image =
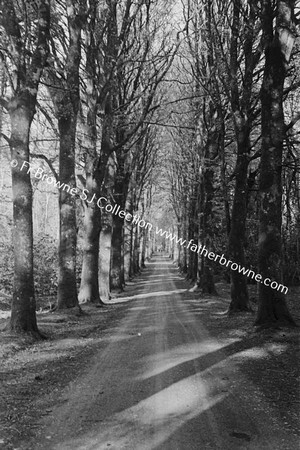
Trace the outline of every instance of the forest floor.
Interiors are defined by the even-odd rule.
[[[48,336],[47,340],[35,342],[27,338],[17,338],[6,332],[0,332],[0,399],[0,449],[85,450],[97,449],[160,450],[252,449],[297,450],[300,442],[299,421],[299,331],[295,329],[282,329],[257,332],[253,326],[254,316],[250,314],[227,317],[226,312],[229,301],[228,285],[218,284],[219,296],[204,296],[191,292],[191,285],[182,278],[168,259],[160,256],[149,262],[144,272],[126,287],[126,291],[103,308],[84,307],[85,314],[81,316],[60,314],[41,311],[38,315],[39,328]],[[290,309],[299,322],[299,289],[295,289],[288,297]]]

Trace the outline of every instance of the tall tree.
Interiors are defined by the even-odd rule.
[[[229,236],[229,253],[233,261],[245,267],[246,263],[245,252],[248,186],[248,170],[250,162],[251,144],[251,132],[253,117],[253,77],[261,56],[261,45],[256,45],[258,24],[257,5],[249,0],[245,3],[241,0],[233,0],[232,34],[230,46],[230,68],[229,72],[230,88],[229,96],[232,110],[237,151],[235,168],[234,173],[235,181],[234,194],[231,217],[231,224]],[[251,311],[247,287],[247,278],[240,272],[231,270],[231,301],[228,312]],[[240,43],[240,27],[244,27],[243,42]],[[239,73],[243,71],[243,82],[241,83]],[[239,63],[241,58],[242,53],[243,64]]]
[[[36,4],[27,5],[25,11],[20,11],[16,3],[12,0],[0,0],[0,26],[4,31],[3,35],[2,48],[6,51],[0,53],[10,82],[11,97],[6,100],[1,98],[1,103],[9,112],[11,128],[10,144],[12,163],[13,217],[14,269],[14,280],[10,327],[14,332],[25,332],[38,333],[36,318],[33,267],[33,236],[32,213],[32,188],[29,169],[29,159],[30,155],[29,146],[30,130],[35,113],[39,83],[46,63],[49,51],[50,0],[41,0]],[[25,15],[26,20],[19,19]]]
[[[100,248],[99,246],[99,288],[100,298],[104,301],[110,299],[110,268],[111,252],[112,230],[112,222],[113,218],[112,214],[103,210],[101,217]],[[109,199],[113,199],[113,191],[116,167],[116,160],[114,152],[109,158],[106,170],[102,195]]]
[[[113,218],[112,244],[111,253],[110,289],[114,290],[116,289],[122,291],[125,283],[124,274],[124,250],[123,246],[124,240],[124,218],[114,215]],[[129,184],[129,174],[127,169],[126,171],[126,158],[124,152],[117,152],[117,167],[115,176],[114,193],[114,200],[121,210],[124,210],[126,201]]]
[[[88,0],[88,17],[85,28],[85,44],[86,61],[85,70],[83,74],[84,86],[82,95],[83,111],[83,124],[84,132],[82,138],[82,146],[85,169],[85,175],[84,186],[87,192],[86,199],[83,203],[84,208],[83,237],[83,258],[79,299],[80,303],[91,302],[98,305],[102,304],[99,293],[98,261],[99,255],[99,240],[101,228],[101,210],[94,199],[100,198],[102,185],[108,157],[111,151],[107,138],[109,134],[108,124],[111,116],[111,100],[114,96],[113,75],[117,50],[112,37],[115,33],[110,18],[113,11],[109,10],[108,15],[110,21],[107,26],[103,17],[106,8],[101,9],[98,0]],[[97,112],[103,113],[106,109],[106,116],[105,121],[99,121]],[[103,49],[103,41],[107,30],[107,46]],[[103,60],[100,49],[106,55]],[[104,90],[113,92],[105,95]],[[106,89],[104,87],[106,81]]]
[[[70,193],[76,188],[75,169],[75,155],[77,123],[80,99],[79,82],[79,70],[81,58],[81,33],[86,17],[85,0],[68,0],[66,7],[62,8],[57,2],[57,15],[62,12],[62,16],[67,18],[67,30],[65,24],[58,21],[57,26],[53,27],[54,37],[52,41],[52,62],[47,71],[47,76],[50,83],[49,89],[55,109],[58,125],[60,146],[59,151],[59,179],[62,186],[69,186],[59,189],[59,263],[57,309],[71,308],[78,306],[76,274],[77,229],[76,216],[76,197]],[[65,48],[64,60],[61,62],[60,47]]]
[[[281,237],[282,215],[282,170],[284,135],[285,128],[283,104],[284,84],[295,37],[294,12],[295,2],[291,0],[276,1],[274,7],[271,0],[263,0],[262,5],[262,23],[265,42],[265,61],[263,82],[261,98],[262,118],[262,131],[261,166],[259,187],[260,197],[259,257],[259,271],[264,280],[268,278],[274,282],[279,283],[282,278],[282,241]],[[259,304],[256,325],[264,326],[282,324],[295,324],[288,310],[285,298],[283,293],[261,282],[259,286]],[[273,19],[275,13],[275,26]]]

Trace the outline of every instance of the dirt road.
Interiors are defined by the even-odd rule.
[[[275,450],[298,449],[299,439],[285,427],[277,410],[268,401],[258,386],[248,379],[239,368],[234,353],[226,351],[241,337],[217,338],[210,335],[203,317],[216,299],[200,299],[187,290],[187,283],[178,276],[174,267],[167,258],[159,257],[148,265],[136,285],[134,297],[123,297],[121,301],[129,301],[127,313],[117,327],[107,330],[103,337],[100,350],[87,365],[85,372],[65,389],[59,403],[49,416],[40,423],[41,427],[31,448],[42,449],[70,450],[113,449],[148,450],[265,449]]]

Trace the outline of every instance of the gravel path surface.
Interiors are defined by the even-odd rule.
[[[82,368],[78,376],[62,389],[56,403],[47,416],[39,421],[35,437],[25,448],[63,450],[122,449],[135,450],[250,449],[291,450],[299,448],[299,435],[285,423],[280,408],[269,399],[263,388],[243,371],[243,361],[250,363],[265,357],[265,352],[270,351],[270,342],[275,353],[280,351],[280,344],[268,341],[263,345],[243,345],[244,333],[217,333],[222,314],[219,305],[223,300],[216,297],[199,299],[190,291],[187,282],[182,279],[168,259],[159,256],[149,263],[143,274],[127,293],[114,302],[126,302],[126,310],[121,320],[104,331],[97,349]],[[216,326],[209,326],[214,318]]]

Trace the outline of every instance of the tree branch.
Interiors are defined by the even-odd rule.
[[[45,155],[41,154],[31,154],[31,156],[32,158],[41,159],[45,161],[48,165],[54,176],[57,182],[58,180],[59,182],[59,178],[57,173],[52,163]]]
[[[7,135],[2,132],[0,134],[8,143],[10,146],[10,139]]]
[[[292,119],[289,124],[285,126],[285,132],[287,132],[292,128],[293,128],[296,123],[300,120],[300,111],[298,111],[298,112]]]

